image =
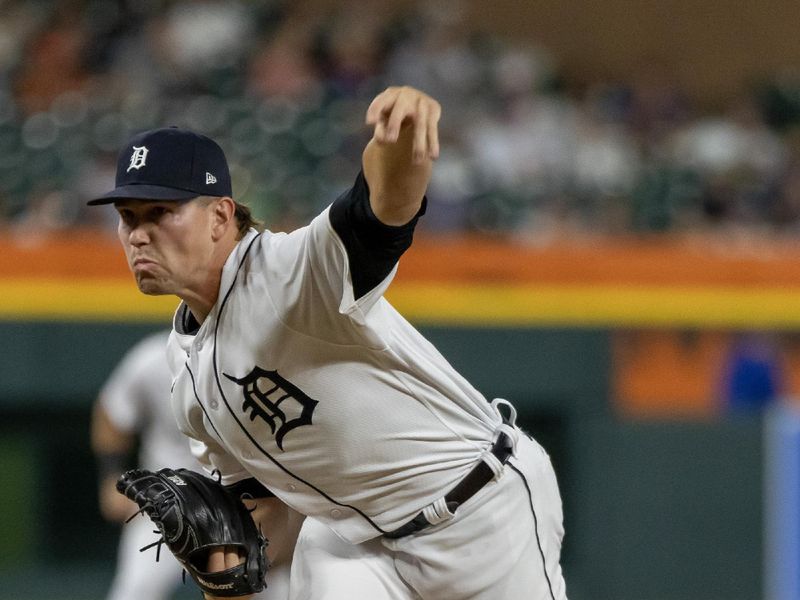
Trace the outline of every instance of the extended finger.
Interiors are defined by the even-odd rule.
[[[416,113],[414,123],[412,153],[414,163],[422,163],[428,155],[430,150],[428,142],[428,107],[426,103],[420,99],[417,103]]]
[[[385,114],[389,112],[394,104],[399,93],[399,88],[389,88],[376,96],[370,104],[367,110],[366,117],[366,123],[369,125],[375,125],[384,120],[385,120]]]
[[[397,141],[402,124],[405,119],[409,117],[417,119],[415,112],[419,103],[418,97],[412,94],[408,94],[398,93],[391,108],[386,124],[386,133],[387,141],[392,142]]]
[[[385,120],[381,119],[375,125],[373,136],[377,142],[387,142],[386,125]]]
[[[427,121],[427,134],[429,149],[429,154],[430,158],[435,159],[439,158],[440,148],[438,130],[438,124],[441,114],[441,109],[437,102],[437,104],[435,104]]]

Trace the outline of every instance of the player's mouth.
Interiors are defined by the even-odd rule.
[[[135,258],[132,264],[133,271],[143,270],[147,270],[157,265],[157,262],[144,258]]]

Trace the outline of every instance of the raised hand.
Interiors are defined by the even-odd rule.
[[[412,138],[411,150],[413,163],[419,164],[427,160],[435,160],[439,155],[438,123],[441,115],[441,107],[438,102],[426,94],[412,87],[404,86],[400,87],[390,87],[374,98],[366,113],[366,123],[374,127],[373,140],[379,144],[393,144],[399,142],[401,129],[411,126]]]

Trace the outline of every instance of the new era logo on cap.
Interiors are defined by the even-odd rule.
[[[232,196],[232,188],[228,165],[224,153],[218,144],[206,136],[175,127],[146,131],[134,136],[122,150],[118,158],[115,189],[87,203],[93,205],[112,203],[116,200],[130,198],[160,200],[182,200],[202,196]]]

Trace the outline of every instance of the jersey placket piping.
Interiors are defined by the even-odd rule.
[[[337,501],[316,486],[307,481],[284,466],[254,439],[250,433],[243,425],[228,401],[221,384],[217,360],[217,344],[218,330],[225,306],[237,282],[238,274],[247,258],[254,243],[259,236],[255,236],[245,251],[229,288],[220,304],[215,323],[213,338],[212,361],[215,380],[220,396],[228,411],[243,433],[262,454],[283,472],[319,494],[328,501],[338,506],[352,510],[363,518],[377,531],[381,534],[386,533],[367,515],[360,509],[354,506]]]

